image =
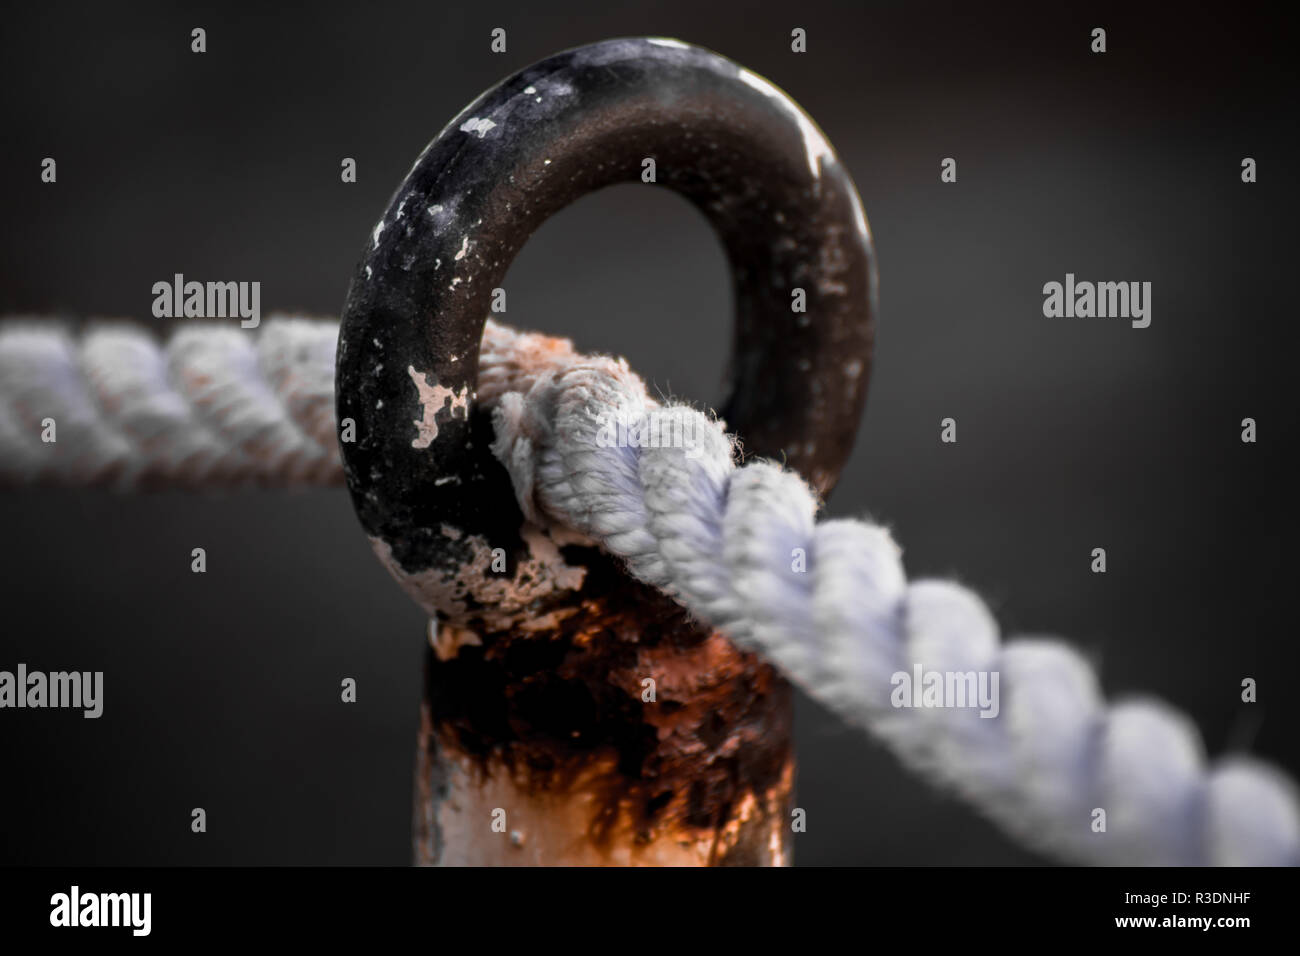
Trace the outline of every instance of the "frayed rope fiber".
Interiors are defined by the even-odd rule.
[[[898,548],[885,528],[854,519],[816,520],[817,500],[800,477],[767,461],[737,465],[737,447],[722,423],[688,406],[658,404],[624,361],[578,354],[567,341],[520,333],[489,321],[481,351],[478,401],[494,410],[495,453],[511,475],[520,506],[528,517],[565,524],[597,540],[640,580],[671,595],[702,621],[761,653],[814,698],[883,741],[908,767],[957,792],[1019,840],[1072,861],[1126,865],[1294,865],[1300,862],[1300,819],[1294,785],[1275,768],[1242,756],[1207,765],[1199,734],[1185,717],[1160,702],[1137,700],[1107,706],[1089,663],[1062,642],[1034,638],[1001,643],[996,623],[979,597],[953,582],[906,580]],[[111,471],[122,486],[147,478],[193,484],[256,480],[268,484],[337,483],[339,469],[332,419],[333,323],[283,319],[267,322],[258,335],[207,326],[181,330],[162,351],[144,334],[109,325],[78,340],[42,325],[0,328],[0,480],[86,483]],[[896,674],[998,675],[997,712],[974,706],[897,707]],[[39,444],[39,421],[71,413],[77,439],[71,452]],[[186,421],[203,426],[202,440],[181,436]]]

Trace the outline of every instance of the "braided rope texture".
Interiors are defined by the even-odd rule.
[[[819,502],[801,478],[767,461],[746,462],[723,423],[689,406],[657,403],[624,361],[578,354],[566,340],[518,332],[488,321],[481,352],[478,400],[494,410],[496,456],[509,471],[524,515],[581,530],[623,560],[633,576],[672,595],[700,620],[769,658],[795,683],[846,720],[870,730],[913,770],[958,793],[1020,841],[1068,860],[1113,865],[1295,865],[1300,862],[1300,814],[1294,784],[1274,767],[1243,756],[1207,763],[1199,733],[1183,715],[1158,701],[1138,699],[1107,705],[1090,664],[1064,643],[1041,638],[1001,642],[996,622],[978,596],[953,582],[906,579],[898,547],[885,528],[861,520],[815,520]],[[106,485],[119,488],[329,485],[342,482],[333,415],[333,371],[337,325],[333,321],[278,317],[254,333],[212,325],[182,326],[164,346],[133,326],[99,322],[79,337],[46,322],[0,323],[0,484]],[[899,706],[898,676],[915,674],[997,676],[997,712],[971,706]],[[57,424],[57,441],[40,441],[47,418]]]

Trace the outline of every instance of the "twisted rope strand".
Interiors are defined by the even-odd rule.
[[[337,320],[272,315],[254,331],[206,323],[182,324],[164,344],[135,323],[98,321],[79,336],[50,320],[10,319],[0,322],[0,485],[106,486],[125,491],[169,487],[189,488],[337,486],[343,482],[334,410],[334,379]],[[568,341],[524,334],[489,321],[483,342],[478,395],[489,407],[503,392],[527,389],[553,362],[571,360],[576,354]],[[47,420],[53,420],[52,441],[43,440]]]
[[[225,326],[195,324],[180,327],[164,347],[141,328],[123,323],[95,323],[78,338],[56,324],[12,321],[0,327],[0,483],[105,486],[126,490],[159,487],[235,487],[249,484],[291,486],[341,484],[342,474],[333,423],[333,372],[337,323],[284,318],[265,324],[256,336]]]
[[[977,595],[950,581],[906,581],[898,547],[884,527],[848,519],[816,521],[817,501],[803,480],[767,461],[736,466],[737,448],[721,423],[688,406],[658,404],[623,360],[579,355],[566,340],[522,333],[488,322],[481,351],[478,401],[493,409],[497,456],[509,471],[522,509],[531,518],[561,522],[597,539],[641,580],[670,594],[702,621],[761,653],[816,699],[885,742],[908,767],[958,793],[1023,842],[1072,860],[1111,864],[1300,864],[1300,816],[1293,784],[1276,769],[1245,757],[1206,766],[1200,735],[1185,717],[1158,701],[1136,700],[1106,706],[1091,668],[1078,653],[1056,640],[1024,639],[1002,644],[994,618]],[[335,326],[333,322],[279,317],[256,333],[206,325],[181,328],[163,348],[133,326],[99,325],[79,339],[49,324],[11,323],[0,326],[0,483],[110,484],[117,487],[339,484],[341,477],[333,412]],[[895,707],[895,675],[921,672],[998,675],[998,716],[985,719],[977,707]],[[47,417],[57,421],[57,442],[39,439]],[[1105,832],[1094,830],[1097,808],[1106,813]]]
[[[1300,815],[1292,782],[1269,765],[1244,758],[1226,759],[1207,769],[1200,736],[1185,716],[1155,700],[1134,700],[1106,706],[1092,669],[1078,653],[1057,640],[1023,639],[1002,645],[992,614],[975,594],[955,583],[933,580],[907,583],[896,544],[885,529],[859,520],[815,521],[817,501],[803,480],[767,461],[737,467],[735,449],[722,424],[687,406],[656,404],[625,364],[575,355],[536,379],[528,391],[501,394],[495,412],[495,454],[510,471],[522,507],[595,537],[640,579],[671,594],[701,620],[765,656],[814,698],[881,738],[907,766],[956,791],[1021,841],[1073,861],[1128,865],[1293,865],[1300,861]],[[896,707],[894,675],[916,673],[998,675],[1001,707],[991,719],[972,706]],[[611,417],[630,424],[622,441],[610,426]],[[1098,810],[1105,811],[1105,829],[1094,828]]]

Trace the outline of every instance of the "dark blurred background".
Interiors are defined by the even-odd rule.
[[[813,115],[856,177],[877,243],[882,286],[876,369],[857,447],[828,511],[871,516],[896,530],[910,575],[953,575],[984,594],[1008,634],[1062,634],[1095,660],[1109,696],[1149,691],[1192,715],[1211,754],[1246,749],[1298,773],[1295,633],[1292,482],[1281,457],[1296,435],[1294,316],[1296,91],[1293,23],[1264,16],[1263,5],[1168,6],[761,3],[480,3],[461,10],[438,4],[329,4],[242,12],[206,4],[31,4],[5,9],[0,65],[5,147],[0,155],[0,312],[150,317],[152,282],[173,275],[262,281],[262,306],[335,316],[368,233],[423,145],[475,95],[504,76],[559,49],[617,35],[664,34],[709,46],[773,80]],[[94,722],[66,710],[0,712],[0,863],[399,864],[406,863],[424,618],[374,560],[342,490],[214,496],[31,492],[0,495],[0,668],[104,670],[105,716]],[[699,213],[669,192],[626,185],[586,198],[545,224],[510,270],[508,322],[574,337],[581,348],[621,353],[663,392],[716,401],[729,328],[730,293],[722,251]],[[809,824],[795,845],[799,864],[1038,863],[957,802],[914,779],[874,743],[803,698],[798,702],[799,798]],[[1153,282],[1153,324],[1141,331],[1118,319],[1044,319],[1041,286],[1069,271],[1081,279]],[[957,418],[959,443],[940,444],[939,421]],[[357,678],[359,703],[340,704],[339,681]],[[1091,548],[1107,548],[1109,573],[1089,572]],[[209,833],[190,833],[190,808],[207,809]],[[1239,684],[1257,678],[1261,703],[1242,705]],[[57,158],[57,185],[38,181],[42,157]],[[1244,416],[1259,420],[1258,444],[1238,440]],[[357,158],[359,182],[340,183],[341,158]],[[190,550],[207,548],[208,574],[190,573]],[[508,53],[489,53],[489,32],[507,28]],[[1108,30],[1107,54],[1088,51],[1094,26]],[[208,53],[190,53],[192,27],[207,29]],[[939,182],[944,156],[958,160],[957,184]],[[1240,182],[1244,156],[1258,160],[1258,184]],[[790,52],[792,28],[807,29],[808,53]]]

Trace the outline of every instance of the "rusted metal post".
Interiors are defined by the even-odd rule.
[[[788,862],[793,762],[790,688],[770,667],[720,636],[695,627],[672,601],[624,577],[607,557],[584,555],[592,586],[576,600],[576,613],[540,630],[513,626],[485,637],[446,627],[428,653],[418,755],[415,834],[417,862],[453,864],[725,864],[770,865]],[[654,681],[654,701],[646,701],[647,678]]]
[[[356,441],[340,445],[353,502],[377,553],[404,588],[438,623],[427,655],[414,821],[417,863],[565,863],[779,864],[790,860],[789,813],[794,773],[790,689],[769,666],[692,623],[677,604],[636,582],[591,543],[523,521],[504,469],[490,456],[491,420],[476,401],[479,346],[491,297],[526,238],[552,213],[588,191],[642,177],[645,159],[655,159],[656,181],[692,199],[714,226],[728,251],[737,309],[725,417],[749,453],[785,460],[826,494],[849,452],[865,398],[871,359],[876,280],[870,236],[852,180],[811,120],[777,88],[717,54],[673,40],[625,38],[571,50],[531,66],[485,93],[450,123],[420,156],[369,239],[345,306],[338,351],[337,418],[356,422]]]

